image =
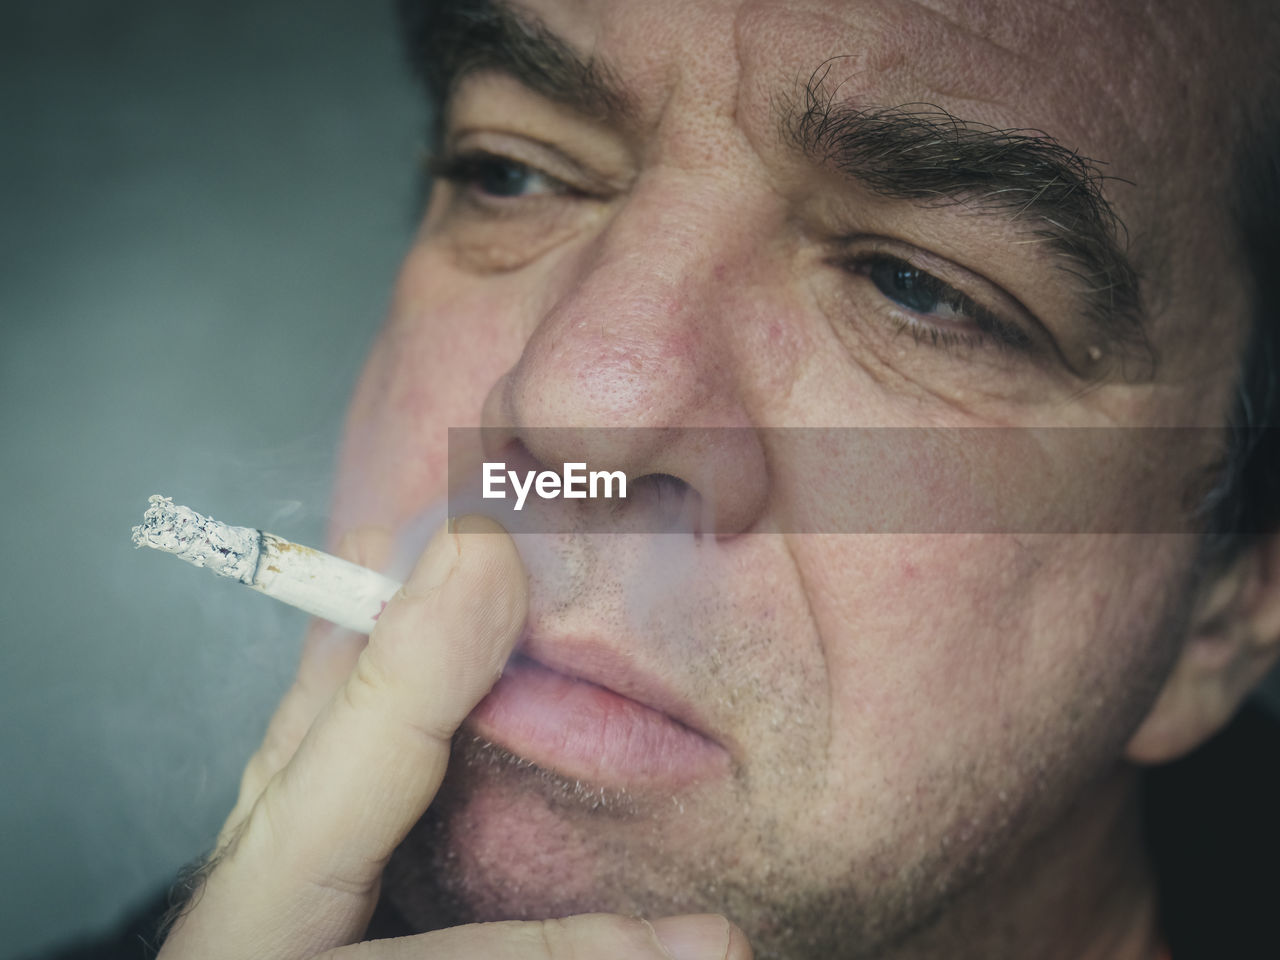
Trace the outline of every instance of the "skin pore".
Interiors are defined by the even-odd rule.
[[[1227,69],[1225,48],[1192,5],[1170,10],[1016,3],[522,2],[508,10],[566,46],[623,92],[606,111],[561,101],[491,64],[459,76],[447,108],[430,207],[352,406],[334,520],[336,532],[374,523],[399,531],[445,496],[448,425],[499,427],[545,465],[565,458],[535,427],[1212,427],[1225,423],[1246,311],[1223,202],[1229,133],[1214,100],[1228,84],[1180,80]],[[712,538],[578,537],[530,548],[530,613],[523,648],[533,660],[569,660],[584,642],[660,681],[724,758],[691,783],[657,785],[541,764],[478,720],[463,728],[441,795],[389,865],[383,895],[418,930],[470,920],[558,916],[591,910],[647,915],[722,911],[745,930],[758,957],[1150,957],[1158,939],[1125,747],[1146,718],[1196,618],[1195,537],[1190,533],[758,534],[801,486],[839,497],[860,468],[854,450],[803,476],[768,438],[709,451],[640,442],[610,448],[608,468],[677,478],[716,506],[726,525]],[[1098,277],[1057,249],[1053,211],[983,202],[976,186],[938,202],[887,191],[796,142],[807,86],[825,108],[955,117],[975,130],[1042,130],[1111,179],[1092,181],[1127,229],[1113,238],[1132,263],[1140,334],[1098,307]],[[1174,529],[1175,504],[1209,455],[1045,443],[1031,460],[982,449],[971,456],[1034,516],[1042,499],[1096,512],[1099,529]],[[942,467],[913,491],[863,490],[869,504],[896,494],[955,511]]]

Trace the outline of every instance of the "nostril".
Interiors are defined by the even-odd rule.
[[[701,494],[687,482],[676,476],[664,473],[651,473],[630,481],[632,489],[628,497],[627,510],[645,518],[646,532],[684,532],[700,534],[703,517],[703,499]]]
[[[500,448],[497,459],[502,460],[506,465],[507,469],[518,472],[523,475],[529,472],[536,472],[546,468],[530,450],[523,440],[519,438],[512,438]]]
[[[604,428],[528,427],[519,429],[482,427],[483,463],[462,478],[456,487],[473,491],[473,500],[485,500],[484,511],[509,510],[504,516],[521,531],[677,533],[725,537],[746,531],[762,508],[767,485],[762,451],[754,429],[688,428]]]

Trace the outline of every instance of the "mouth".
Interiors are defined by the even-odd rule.
[[[469,716],[466,726],[477,735],[538,766],[574,780],[616,790],[674,789],[728,774],[730,769],[729,752],[699,729],[693,709],[654,678],[637,669],[628,659],[589,643],[543,651],[528,641],[504,668],[503,676]]]

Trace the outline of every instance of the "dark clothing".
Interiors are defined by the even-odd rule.
[[[1280,721],[1261,706],[1250,706],[1222,734],[1181,761],[1149,771],[1145,779],[1146,836],[1159,887],[1162,927],[1175,960],[1280,960]]]
[[[1280,720],[1260,706],[1249,706],[1217,737],[1181,761],[1149,771],[1144,777],[1145,836],[1158,879],[1162,928],[1174,960],[1280,960]],[[45,960],[151,960],[156,953],[156,927],[166,907],[163,896],[135,916],[118,933],[101,941],[46,955]],[[394,920],[383,918],[386,928],[394,927]]]

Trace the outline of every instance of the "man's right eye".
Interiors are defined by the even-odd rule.
[[[513,159],[482,151],[481,150],[433,159],[429,168],[432,175],[466,190],[481,198],[500,200],[563,194],[571,192],[567,185],[532,167]]]
[[[593,202],[608,198],[592,188],[592,179],[557,149],[538,141],[486,132],[467,134],[428,161],[426,172],[434,179],[433,196],[440,199],[434,219],[428,221],[434,237],[451,245],[460,265],[480,273],[518,269],[573,235],[584,222],[581,214],[595,208]]]

